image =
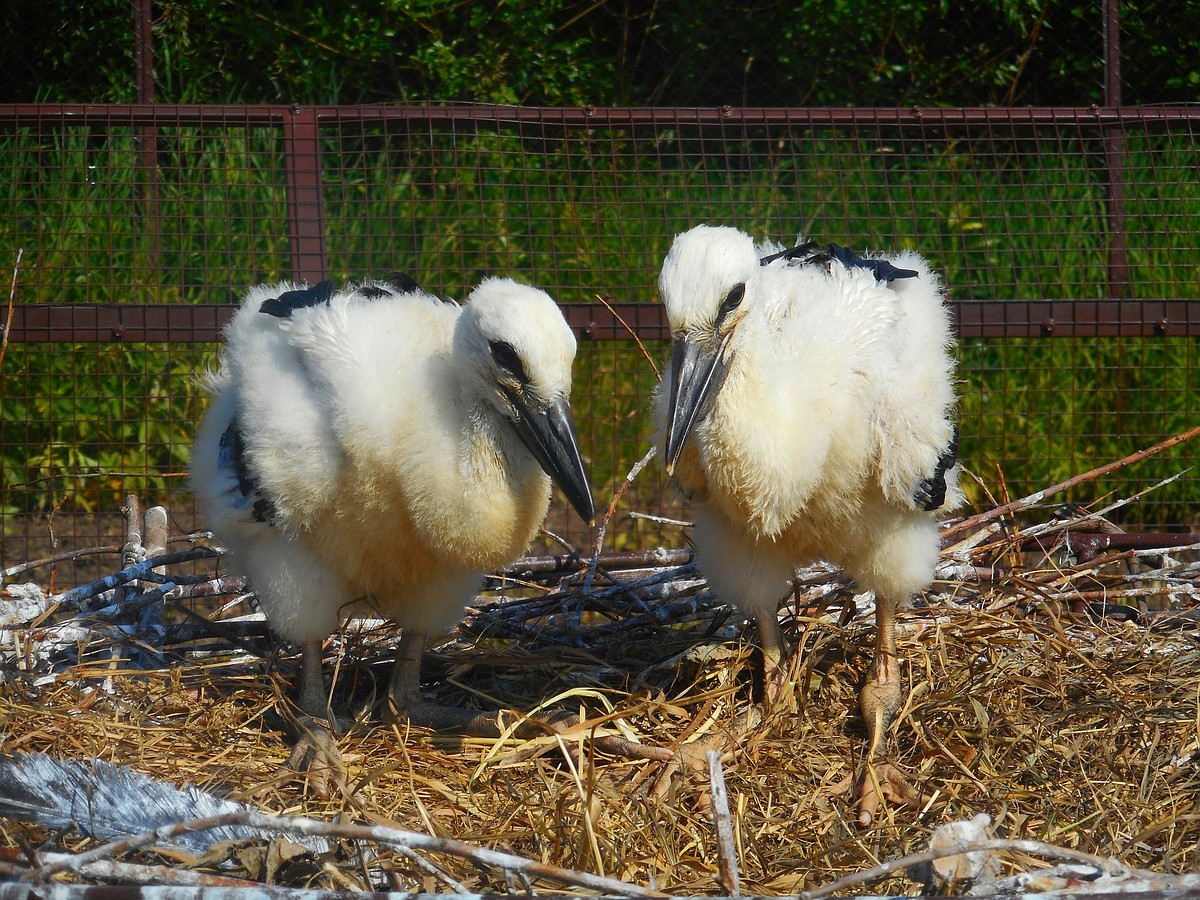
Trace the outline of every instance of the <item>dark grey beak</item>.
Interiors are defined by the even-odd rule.
[[[575,424],[568,401],[560,396],[544,410],[534,411],[514,392],[505,391],[517,414],[515,425],[518,435],[544,470],[558,486],[576,511],[589,526],[594,525],[595,507],[589,479],[580,452]]]
[[[703,350],[698,343],[687,338],[678,338],[673,343],[667,436],[664,458],[667,474],[673,474],[684,444],[694,428],[705,416],[727,373],[727,364],[724,359],[724,352],[729,336],[712,352]]]

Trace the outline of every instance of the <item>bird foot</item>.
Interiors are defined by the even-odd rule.
[[[763,694],[763,705],[766,710],[773,712],[778,711],[785,707],[785,701],[791,701],[789,671],[789,667],[786,662],[777,661],[774,666],[768,665],[764,667]]]
[[[334,734],[328,721],[302,714],[295,721],[297,738],[287,762],[280,769],[280,773],[297,774],[302,776],[306,792],[323,799],[331,796],[336,792],[347,793],[348,785],[344,764]]]
[[[667,795],[676,774],[680,773],[706,793],[710,782],[709,752],[714,751],[721,754],[722,761],[732,758],[744,744],[743,738],[745,734],[762,723],[764,716],[763,707],[754,704],[741,712],[730,729],[717,729],[711,733],[682,744],[673,752],[655,781],[651,793],[652,799],[661,800]],[[706,798],[701,796],[701,806],[706,804]]]
[[[621,758],[668,762],[675,756],[675,752],[667,748],[644,744],[614,735],[594,735],[591,739],[592,746],[597,751]],[[577,714],[562,710],[550,714],[542,721],[554,731],[560,734],[565,734],[578,728],[584,721]]]
[[[831,794],[841,797],[849,796],[858,810],[857,820],[860,826],[867,827],[872,823],[884,801],[899,806],[906,806],[920,799],[921,794],[892,763],[882,760],[872,763],[868,762],[859,774],[850,776],[828,790]]]

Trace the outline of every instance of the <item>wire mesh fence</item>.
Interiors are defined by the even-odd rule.
[[[204,400],[194,375],[214,362],[220,326],[246,286],[287,277],[348,280],[402,270],[438,294],[461,298],[486,274],[510,274],[549,291],[564,306],[580,340],[574,402],[598,495],[605,500],[652,443],[647,407],[667,337],[656,297],[656,275],[673,235],[697,222],[726,223],[786,242],[801,235],[866,251],[910,247],[928,256],[945,276],[961,335],[963,456],[984,484],[973,491],[1020,495],[1181,432],[1197,420],[1195,338],[1200,331],[1200,241],[1193,226],[1200,201],[1196,108],[804,109],[531,108],[468,105],[352,107],[0,106],[0,227],[17,274],[3,372],[4,564],[56,550],[120,543],[119,505],[127,491],[169,504],[181,532],[196,527],[183,474]],[[680,541],[679,533],[626,517],[630,510],[687,517],[671,489],[652,466],[625,497],[611,536],[618,549]],[[1075,501],[1132,493],[1193,465],[1197,451],[1187,447],[1090,485]],[[1184,477],[1124,515],[1132,526],[1173,527],[1191,523],[1195,482]],[[575,542],[585,538],[557,502],[549,526]]]

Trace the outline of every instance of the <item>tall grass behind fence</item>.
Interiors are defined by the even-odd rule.
[[[786,242],[799,234],[864,250],[907,247],[921,251],[942,271],[954,302],[1194,300],[1200,295],[1200,196],[1195,119],[1120,122],[1123,216],[1114,220],[1111,126],[1105,131],[1086,113],[1068,110],[1035,123],[1001,115],[949,124],[866,114],[840,122],[744,112],[727,122],[686,110],[570,119],[555,112],[478,107],[472,116],[329,107],[319,118],[319,189],[325,271],[336,281],[403,270],[439,293],[461,298],[485,274],[510,274],[544,288],[563,303],[656,303],[656,274],[674,233],[699,222],[726,223]],[[0,248],[12,257],[24,247],[17,304],[172,304],[232,302],[247,285],[292,275],[286,143],[279,128],[233,117],[202,125],[177,124],[160,112],[152,129],[128,116],[73,125],[69,117],[30,125],[0,121]],[[81,343],[40,343],[16,328],[2,367],[5,564],[33,555],[49,533],[52,513],[63,544],[118,542],[110,516],[103,533],[67,535],[70,515],[115,511],[126,491],[170,503],[181,529],[194,525],[181,473],[203,402],[191,373],[212,363],[216,348],[173,333],[165,343],[135,346],[103,333]],[[1195,342],[1170,321],[1157,332],[1105,337],[1020,332],[967,336],[961,347],[963,456],[991,490],[1021,494],[1146,446],[1197,421]],[[604,500],[652,442],[646,412],[655,374],[634,340],[591,341],[583,328],[573,399],[598,492]],[[613,531],[616,546],[640,546],[680,538],[626,519],[628,509],[687,515],[652,467],[627,496]],[[1085,503],[1112,491],[1125,495],[1194,464],[1197,451],[1187,448],[1090,486],[1070,498]],[[1195,479],[1183,479],[1126,515],[1131,524],[1179,525],[1192,517]],[[1114,286],[1111,267],[1114,227],[1127,257],[1128,282]],[[551,524],[578,542],[584,534],[562,510]],[[647,346],[656,361],[666,352],[659,341]]]

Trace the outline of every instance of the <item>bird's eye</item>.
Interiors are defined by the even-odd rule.
[[[522,382],[527,380],[526,374],[520,358],[512,346],[506,342],[500,341],[491,341],[489,345],[493,358],[498,366],[506,370]]]
[[[717,318],[718,324],[729,314],[739,306],[743,299],[745,291],[745,283],[738,283],[729,291],[722,302],[718,312]]]

